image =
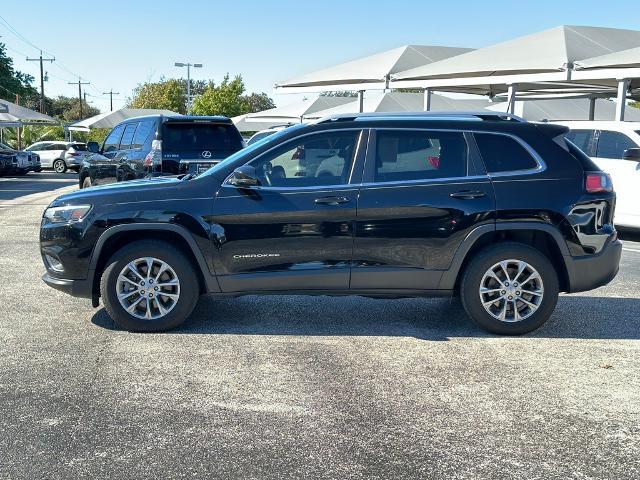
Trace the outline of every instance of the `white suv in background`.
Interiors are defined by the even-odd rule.
[[[41,164],[43,168],[51,168],[57,173],[64,173],[69,169],[78,172],[82,164],[83,158],[89,154],[85,143],[77,142],[55,141],[44,141],[34,143],[24,150],[37,152],[41,160]]]
[[[572,130],[566,137],[589,156],[600,168],[611,176],[617,196],[615,216],[615,224],[619,226],[640,229],[640,122],[592,121],[566,121],[557,123],[567,126]]]

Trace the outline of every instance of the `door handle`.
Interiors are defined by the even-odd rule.
[[[315,199],[315,203],[319,205],[338,205],[346,203],[350,201],[349,197],[343,196],[331,196],[327,197],[323,197]]]
[[[455,192],[448,195],[452,198],[463,199],[474,199],[484,197],[487,195],[484,192],[480,191],[463,190],[464,191]]]

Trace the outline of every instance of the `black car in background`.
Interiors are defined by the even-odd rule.
[[[177,116],[152,115],[128,119],[117,125],[107,136],[102,146],[90,141],[86,146],[93,153],[84,160],[79,172],[79,187],[85,188],[90,186],[144,178],[149,175],[158,176],[175,175],[189,173],[201,173],[233,153],[243,148],[244,142],[236,127],[229,118],[220,116]]]
[[[459,295],[470,318],[485,329],[502,334],[521,334],[539,327],[553,314],[559,292],[581,292],[606,284],[617,274],[622,247],[612,223],[616,201],[610,178],[565,137],[569,128],[550,124],[533,124],[505,114],[431,114],[341,116],[276,132],[226,159],[201,175],[152,179],[72,192],[56,199],[44,213],[40,237],[46,284],[75,296],[91,298],[96,307],[100,297],[112,318],[127,329],[147,331],[164,330],[181,324],[191,313],[201,293],[228,296],[251,294],[361,295],[386,298]]]
[[[5,144],[0,143],[0,176],[7,175],[24,175],[31,171],[40,172],[42,169],[39,156],[37,154],[30,152],[16,150]]]

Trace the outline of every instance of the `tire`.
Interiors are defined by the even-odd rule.
[[[52,167],[53,169],[56,173],[61,174],[65,173],[67,170],[67,166],[63,159],[57,159],[53,162]]]
[[[130,331],[147,332],[157,332],[172,329],[182,324],[192,312],[199,298],[200,290],[197,274],[190,259],[182,252],[166,242],[155,240],[146,240],[128,244],[116,252],[109,260],[101,277],[100,290],[104,305],[111,318],[120,326]],[[178,280],[179,286],[162,286],[161,290],[178,297],[174,300],[160,293],[147,290],[153,278],[161,268],[162,261],[171,268],[158,276],[156,290],[162,285],[168,285],[174,278]],[[131,295],[122,301],[128,306],[134,305],[133,310],[138,316],[128,312],[118,298],[118,292],[123,292],[123,289],[133,289]],[[147,273],[145,260],[148,256],[154,258],[151,277]],[[123,271],[128,278],[136,278],[146,285],[120,280]],[[136,264],[137,259],[141,259],[135,268],[141,276],[132,275],[129,265]],[[145,314],[150,304],[152,314],[157,318],[139,318]],[[163,305],[167,313],[162,314],[159,307]],[[147,297],[155,294],[154,298]]]
[[[477,253],[465,269],[460,286],[460,296],[466,312],[477,325],[490,332],[505,335],[519,335],[535,330],[545,323],[553,312],[557,303],[559,288],[558,275],[548,258],[538,250],[530,246],[514,242],[503,242],[491,246]],[[518,274],[518,270],[522,264],[517,262],[525,262],[527,266]],[[523,282],[529,278],[533,279],[523,285],[515,281]],[[489,274],[490,270],[497,274],[497,279]],[[507,279],[503,265],[509,274]],[[483,305],[483,301],[487,303],[487,308]],[[481,286],[486,289],[481,293]],[[502,263],[510,260],[515,262]]]
[[[90,176],[86,176],[83,180],[80,187],[81,189],[88,188],[92,186],[92,184]]]

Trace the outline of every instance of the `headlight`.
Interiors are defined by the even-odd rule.
[[[91,205],[81,205],[77,206],[51,207],[44,212],[44,217],[52,223],[58,224],[77,223],[82,221],[88,214],[92,207]]]

